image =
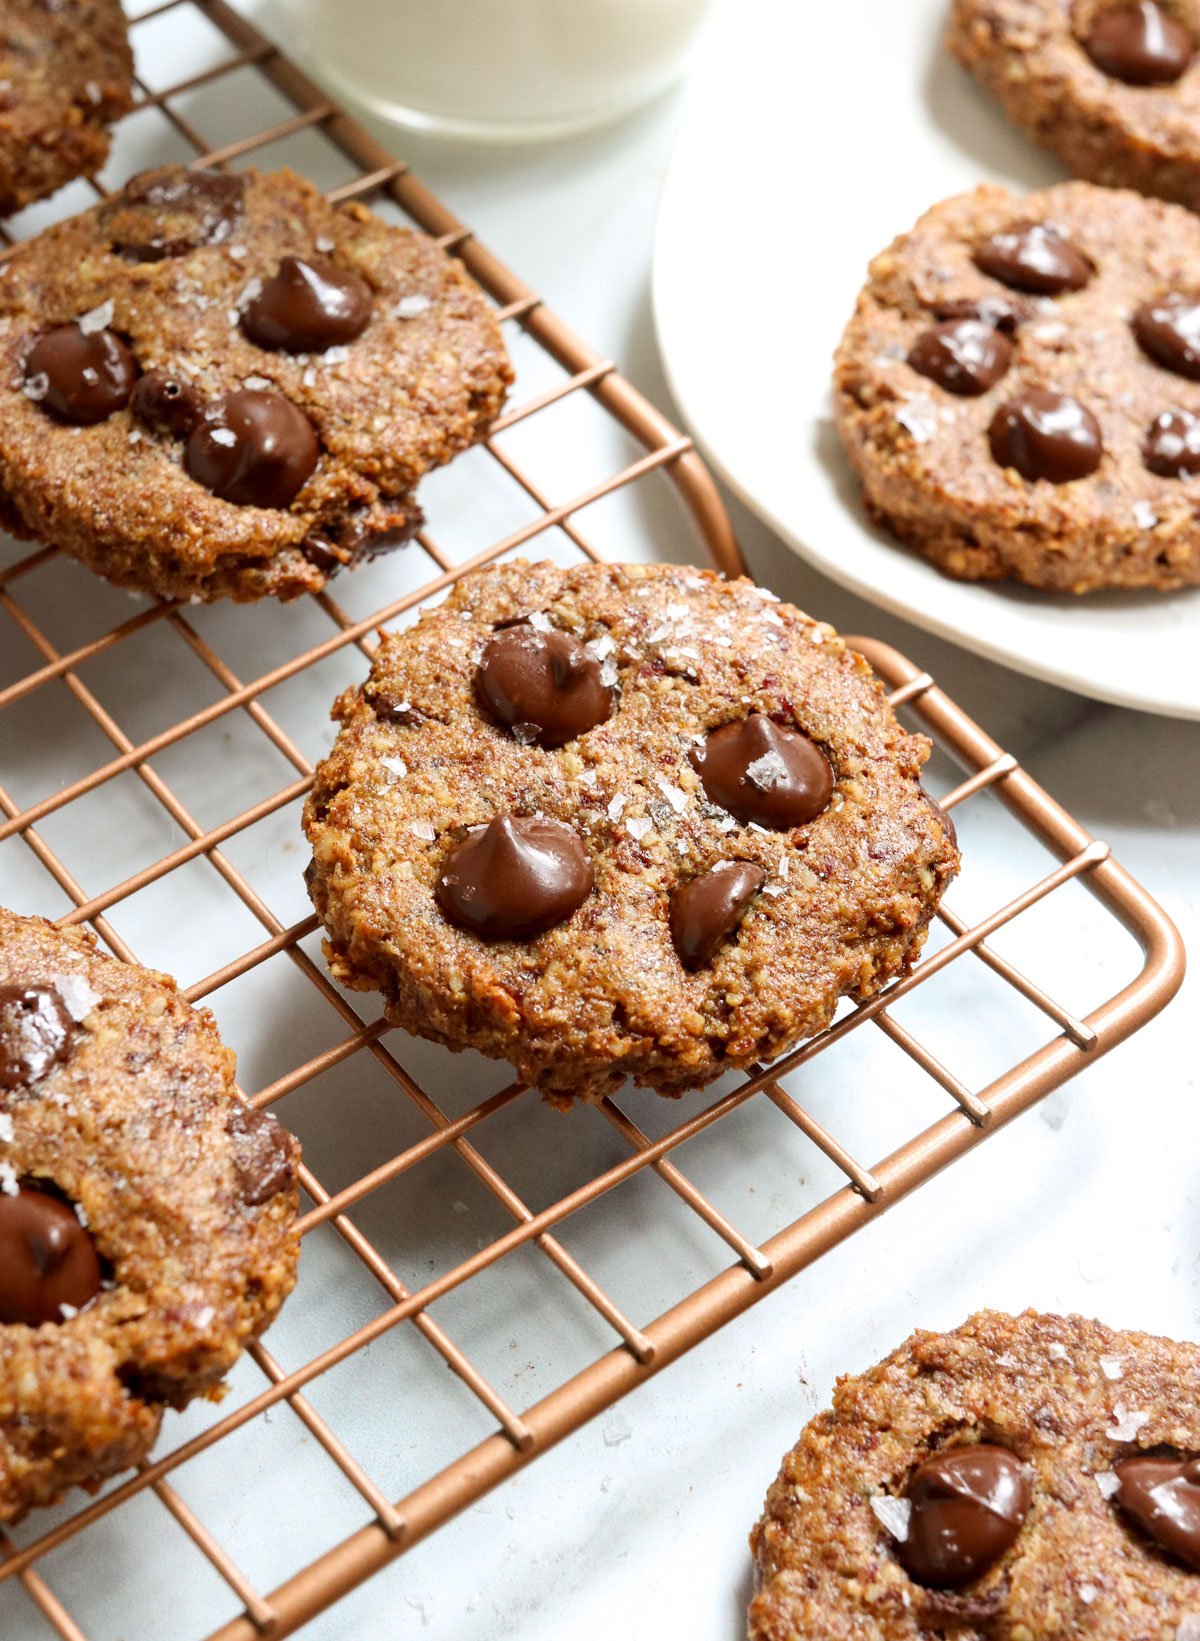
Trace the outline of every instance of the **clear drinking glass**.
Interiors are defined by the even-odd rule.
[[[656,95],[682,73],[689,50],[714,0],[278,0],[296,34],[294,45],[335,93],[394,123],[429,132],[486,139],[529,140],[572,133],[608,121]]]

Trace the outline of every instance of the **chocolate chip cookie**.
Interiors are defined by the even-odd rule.
[[[90,1486],[144,1458],[156,1436],[164,1404],[178,1408],[215,1388],[247,1342],[265,1329],[292,1288],[296,1272],[297,1144],[273,1118],[247,1109],[235,1093],[233,1055],[220,1042],[210,1014],[187,1007],[168,978],[103,956],[91,935],[0,910],[0,1523],[16,1521],[32,1506],[51,1503],[72,1485]]]
[[[1200,221],[1179,206],[1071,182],[1020,199],[994,185],[939,203],[876,259],[835,357],[836,420],[872,516],[950,575],[968,580],[1010,576],[1032,586],[1079,594],[1100,588],[1174,589],[1200,581]]]
[[[387,225],[358,204],[330,207],[312,186],[290,172],[233,174],[165,168],[137,176],[115,197],[24,244],[0,272],[0,513],[11,530],[56,544],[117,584],[174,599],[291,597],[321,588],[332,574],[407,540],[421,520],[411,492],[421,475],[482,437],[502,403],[512,375],[492,309],[461,267],[421,233]]]
[[[916,1333],[879,1367],[837,1383],[833,1408],[810,1422],[767,1496],[765,1513],[751,1537],[760,1587],[749,1613],[750,1641],[923,1641],[931,1635],[1028,1641],[1052,1636],[1114,1641],[1196,1641],[1200,1621],[1200,1348],[1134,1332],[1118,1332],[1079,1317],[984,1312],[949,1334]]]
[[[949,824],[919,785],[930,743],[900,729],[867,665],[827,628],[751,584],[675,566],[581,566],[517,563],[468,575],[411,629],[383,638],[368,681],[335,703],[340,737],[317,773],[304,821],[313,852],[308,885],[329,934],[326,952],[339,982],[384,993],[387,1018],[417,1035],[509,1060],[555,1104],[598,1099],[630,1078],[670,1096],[779,1053],[827,1025],[841,996],[867,997],[911,965],[959,858]]]
[[[7,0],[0,12],[0,215],[10,213],[54,191],[75,177],[94,175],[104,163],[109,150],[109,125],[132,107],[133,64],[120,0]]]
[[[955,0],[946,42],[949,50],[1003,106],[1008,116],[1040,145],[1058,154],[1075,176],[1103,184],[1128,187],[1200,210],[1200,4],[1195,0],[985,0]]]

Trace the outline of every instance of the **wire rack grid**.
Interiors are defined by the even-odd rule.
[[[1142,1026],[1178,989],[1184,963],[1177,935],[1154,901],[925,673],[882,644],[855,640],[887,684],[893,704],[960,769],[940,800],[959,822],[991,803],[983,839],[1009,837],[1015,870],[1041,863],[1002,903],[960,914],[947,906],[915,972],[769,1068],[729,1080],[681,1108],[634,1095],[560,1118],[484,1061],[438,1059],[330,982],[315,949],[316,920],[243,863],[238,849],[262,827],[293,828],[319,752],[302,727],[314,700],[330,700],[329,665],[359,677],[379,629],[409,620],[465,571],[533,543],[568,560],[601,555],[578,515],[659,479],[681,495],[715,564],[730,573],[742,566],[720,499],[690,443],[580,340],[396,161],[223,0],[169,0],[134,18],[141,99],[125,123],[160,122],[113,163],[180,157],[211,165],[292,155],[297,140],[320,142],[297,157],[315,175],[332,155],[352,170],[327,192],[396,207],[462,260],[495,301],[504,321],[554,372],[499,420],[481,456],[526,509],[520,525],[448,547],[424,531],[406,554],[355,573],[341,603],[326,593],[289,612],[192,611],[157,602],[110,622],[112,602],[50,548],[14,552],[0,576],[0,718],[15,725],[0,747],[0,868],[9,849],[67,905],[60,924],[89,923],[120,958],[173,920],[193,868],[243,915],[216,937],[219,960],[184,990],[232,1019],[244,1077],[260,1063],[239,1030],[238,986],[294,984],[298,1016],[320,1016],[323,1044],[298,1024],[249,1102],[276,1109],[305,1142],[302,1284],[267,1346],[253,1345],[224,1407],[188,1410],[160,1455],[80,1508],[73,1501],[0,1536],[0,1629],[37,1622],[64,1641],[128,1634],[135,1579],[180,1592],[177,1528],[231,1616],[208,1641],[289,1634]],[[581,399],[640,451],[559,503],[513,452],[520,434]],[[1062,1003],[996,947],[996,937],[1053,967],[1040,912],[1069,893],[1099,939],[1119,938],[1128,972],[1108,996]],[[220,1480],[256,1464],[290,1477],[302,1434],[312,1498],[303,1533],[290,1512],[264,1555],[219,1507]],[[672,1215],[685,1255],[662,1261],[661,1283],[631,1301],[594,1271],[606,1261],[600,1225],[632,1204],[657,1226]],[[926,1029],[944,1008],[1000,1009],[1000,996],[1035,1024],[1019,1054],[1006,1025],[970,1073],[943,1065]],[[868,1039],[900,1059],[913,1085],[889,1110],[827,1097],[820,1069],[836,1058],[866,1065]],[[144,714],[146,663],[189,666],[208,683],[208,702],[157,727]],[[201,19],[208,42],[186,74],[153,88],[149,34]],[[124,831],[131,789],[169,828],[171,842],[128,871],[103,834]],[[382,1467],[367,1432],[381,1393],[405,1420],[436,1426],[437,1439]],[[504,1335],[524,1294],[541,1373],[531,1398],[493,1350],[497,1309]],[[314,1167],[345,1107],[374,1087],[354,1162],[327,1184]],[[782,1202],[741,1222],[727,1207],[777,1150],[794,1152]],[[62,777],[32,727],[53,721],[50,708],[87,728],[64,736],[85,766]],[[397,1221],[450,1203],[423,1256],[389,1240]],[[265,87],[284,102],[279,115],[218,146],[230,120]],[[222,778],[207,733],[249,733],[255,752]],[[486,1210],[487,1235],[460,1236],[453,1222],[467,1180]],[[266,765],[288,776],[248,803],[243,775]],[[195,1634],[182,1605],[158,1623],[136,1633]],[[251,661],[279,645],[280,660],[246,679],[228,657]],[[329,1307],[329,1290],[352,1280],[358,1283],[353,1306]],[[116,1546],[127,1554],[108,1591],[100,1567]],[[186,949],[216,949],[181,912]],[[1060,968],[1068,974],[1073,947],[1057,922]],[[47,216],[40,207],[15,225],[33,232]],[[198,102],[222,120],[217,132],[200,122]],[[404,1339],[404,1363],[377,1352]],[[296,702],[287,687],[308,680],[313,693]]]

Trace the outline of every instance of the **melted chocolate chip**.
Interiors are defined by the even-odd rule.
[[[15,1195],[0,1194],[0,1324],[22,1324],[32,1327],[64,1321],[63,1305],[79,1311],[100,1292],[103,1270],[94,1244],[71,1208],[54,1197],[34,1189],[21,1188]]]
[[[923,333],[917,340],[908,356],[910,367],[957,396],[978,396],[988,391],[1009,369],[1013,351],[1011,342],[996,329],[979,319],[946,320]]]
[[[371,289],[361,278],[325,262],[316,263],[294,256],[285,256],[278,269],[242,313],[242,328],[251,341],[265,349],[297,353],[318,352],[359,337],[370,319],[373,302]]]
[[[142,375],[133,390],[131,408],[134,415],[154,431],[178,437],[186,436],[199,418],[205,404],[200,391],[193,385],[166,372],[155,370]]]
[[[1119,6],[1099,14],[1087,37],[1086,49],[1095,64],[1107,75],[1134,86],[1153,86],[1173,83],[1179,79],[1191,64],[1195,49],[1191,37],[1177,19],[1152,0],[1142,0],[1136,4]]]
[[[264,390],[237,390],[213,404],[193,428],[185,445],[184,466],[191,476],[222,499],[235,504],[280,509],[287,507],[315,469],[320,454],[312,424],[292,402],[276,392]]]
[[[946,836],[953,847],[958,848],[958,842],[955,824],[950,814],[922,786],[921,791],[927,803],[936,816]]]
[[[765,873],[757,866],[742,862],[729,862],[715,866],[702,876],[675,888],[670,897],[669,923],[673,942],[684,968],[694,971],[709,963],[718,949],[738,926],[765,880]]]
[[[415,503],[406,500],[404,523],[372,531],[363,518],[350,514],[340,519],[326,522],[306,536],[300,544],[300,552],[316,568],[331,577],[343,569],[365,563],[405,545],[421,527],[425,517]]]
[[[1200,1571],[1200,1459],[1147,1456],[1136,1456],[1115,1464],[1113,1470],[1119,1482],[1115,1502],[1139,1527],[1163,1549],[1195,1570]]]
[[[134,261],[153,262],[185,253],[202,246],[227,242],[242,215],[246,183],[241,175],[169,166],[136,175],[103,209],[104,228],[115,250]]]
[[[1001,466],[1013,468],[1029,481],[1043,479],[1059,485],[1090,475],[1099,466],[1103,451],[1101,432],[1093,414],[1075,398],[1035,387],[1013,398],[1000,407],[990,423],[989,438],[992,455]]]
[[[973,260],[982,271],[1015,289],[1042,295],[1056,295],[1081,289],[1089,282],[1093,271],[1092,265],[1079,249],[1049,223],[1019,222],[993,235],[977,248]]]
[[[705,747],[690,753],[708,798],[746,824],[753,822],[780,832],[809,822],[825,810],[833,793],[834,775],[828,759],[809,738],[797,730],[782,727],[762,713],[753,713],[747,720],[724,725],[708,734]]]
[[[495,721],[508,728],[527,726],[518,736],[545,748],[557,748],[607,720],[613,708],[614,688],[603,681],[601,664],[581,642],[562,631],[543,631],[523,622],[497,630],[485,645],[473,681],[481,708]]]
[[[1195,477],[1200,471],[1200,419],[1187,410],[1176,409],[1161,413],[1151,425],[1143,445],[1143,458],[1147,469],[1160,476],[1170,478]]]
[[[526,940],[567,920],[591,893],[594,880],[593,864],[572,828],[560,822],[537,818],[521,818],[505,815],[472,830],[447,855],[437,881],[436,899],[448,920],[488,940]]]
[[[1145,353],[1163,367],[1191,380],[1200,380],[1200,302],[1195,297],[1179,292],[1171,292],[1138,308],[1132,320],[1135,337]]]
[[[26,390],[47,413],[64,422],[89,426],[101,422],[128,404],[138,372],[132,352],[121,338],[108,329],[85,333],[76,323],[51,329],[34,344],[25,358],[24,375]]]
[[[270,1114],[237,1105],[229,1117],[227,1130],[233,1141],[233,1158],[241,1201],[250,1206],[259,1205],[281,1192],[290,1189],[295,1179],[292,1136]]]
[[[989,1443],[945,1450],[919,1465],[910,1478],[904,1495],[912,1506],[906,1539],[896,1547],[899,1560],[914,1580],[938,1588],[953,1588],[977,1577],[1000,1558],[1017,1537],[1031,1504],[1031,1484],[1028,1470],[1009,1450]]]
[[[52,988],[0,986],[0,1089],[24,1088],[39,1080],[57,1065],[65,1061],[74,1042],[76,1031],[71,1017],[58,992]]]

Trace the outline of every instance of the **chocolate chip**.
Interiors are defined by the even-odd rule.
[[[76,323],[55,328],[41,337],[28,352],[24,365],[25,390],[45,411],[63,422],[91,426],[104,420],[128,404],[137,376],[137,366],[129,346],[114,332],[104,329],[85,333]]]
[[[294,256],[285,256],[276,271],[242,313],[242,328],[249,339],[264,349],[296,353],[317,352],[358,338],[371,317],[373,299],[370,287],[361,278],[325,262],[316,263]]]
[[[294,1139],[271,1115],[238,1105],[233,1109],[226,1126],[233,1143],[233,1160],[241,1201],[250,1206],[255,1206],[290,1188],[295,1181]]]
[[[579,908],[593,888],[594,874],[592,863],[573,829],[559,821],[504,815],[473,829],[447,854],[436,884],[436,899],[448,920],[488,940],[526,940],[565,921]]]
[[[1152,0],[1141,0],[1136,4],[1116,7],[1099,15],[1087,36],[1086,49],[1095,64],[1105,73],[1123,82],[1137,86],[1152,86],[1172,83],[1180,78],[1190,65],[1195,49],[1190,35],[1177,19]]]
[[[992,455],[1001,466],[1013,468],[1029,481],[1044,479],[1059,485],[1090,475],[1098,467],[1104,450],[1099,425],[1090,411],[1073,397],[1034,387],[1008,401],[997,410],[989,426],[989,438]]]
[[[95,1245],[70,1206],[39,1190],[22,1188],[15,1194],[0,1194],[0,1325],[22,1324],[31,1327],[65,1321],[63,1305],[76,1312],[88,1304],[101,1290],[102,1269]]]
[[[982,271],[1015,289],[1043,295],[1055,295],[1082,289],[1090,280],[1094,268],[1081,251],[1050,223],[1018,222],[986,239],[976,250],[973,260]]]
[[[0,986],[0,1089],[24,1088],[39,1080],[68,1057],[76,1036],[76,1027],[59,993],[52,988]]]
[[[958,842],[955,824],[950,814],[921,786],[922,796],[937,818],[948,840],[954,848],[958,848]]]
[[[976,319],[1010,336],[1014,334],[1023,316],[1016,305],[1002,297],[986,297],[978,300],[957,300],[936,303],[933,308],[934,315],[940,321],[959,319]]]
[[[812,741],[798,730],[782,727],[764,714],[754,713],[744,721],[727,724],[708,733],[704,749],[696,749],[690,755],[708,798],[746,824],[753,822],[780,832],[809,822],[825,810],[833,793],[834,775],[828,759]]]
[[[276,392],[264,390],[238,390],[215,402],[193,428],[185,445],[184,466],[191,476],[222,499],[235,504],[280,509],[287,507],[315,469],[320,454],[312,424],[292,402]]]
[[[195,424],[203,409],[203,397],[195,386],[166,372],[155,370],[142,375],[134,388],[131,401],[132,412],[142,422],[155,431],[178,437],[184,437]]]
[[[528,726],[521,738],[545,748],[557,748],[609,719],[616,690],[604,682],[602,665],[584,644],[565,632],[540,630],[524,622],[499,629],[486,643],[474,675],[475,692],[483,710],[498,723],[509,728]]]
[[[906,1571],[917,1581],[940,1589],[968,1583],[996,1562],[1014,1542],[1031,1505],[1031,1484],[1028,1470],[1009,1450],[996,1445],[980,1444],[946,1450],[921,1463],[910,1476],[905,1495],[912,1507],[906,1537],[897,1547],[897,1554]]]
[[[373,531],[363,520],[352,515],[324,523],[306,536],[300,544],[300,551],[311,564],[327,576],[333,576],[344,568],[356,566],[392,551],[410,541],[423,522],[423,516],[419,508],[410,503],[403,524]]]
[[[1151,425],[1143,445],[1143,457],[1146,467],[1159,476],[1170,478],[1194,477],[1200,470],[1200,419],[1187,410],[1175,409],[1161,413]]]
[[[713,867],[702,876],[675,887],[670,896],[669,922],[673,943],[684,967],[693,972],[709,963],[720,946],[739,925],[751,903],[765,881],[765,873],[757,866],[743,862],[728,862]]]
[[[1112,1466],[1119,1485],[1114,1497],[1118,1506],[1161,1548],[1194,1570],[1200,1571],[1200,1459],[1163,1456],[1135,1456]]]
[[[115,250],[134,261],[153,262],[186,253],[201,246],[221,244],[230,238],[243,213],[246,180],[241,175],[168,166],[138,174],[101,211],[105,230]]]
[[[1192,380],[1200,380],[1200,300],[1181,292],[1170,292],[1139,307],[1132,320],[1135,337],[1143,351],[1158,364],[1175,373]]]
[[[1013,351],[1011,342],[995,328],[979,320],[962,319],[945,321],[922,333],[908,355],[908,362],[913,369],[955,395],[978,396],[988,391],[1009,369]]]

